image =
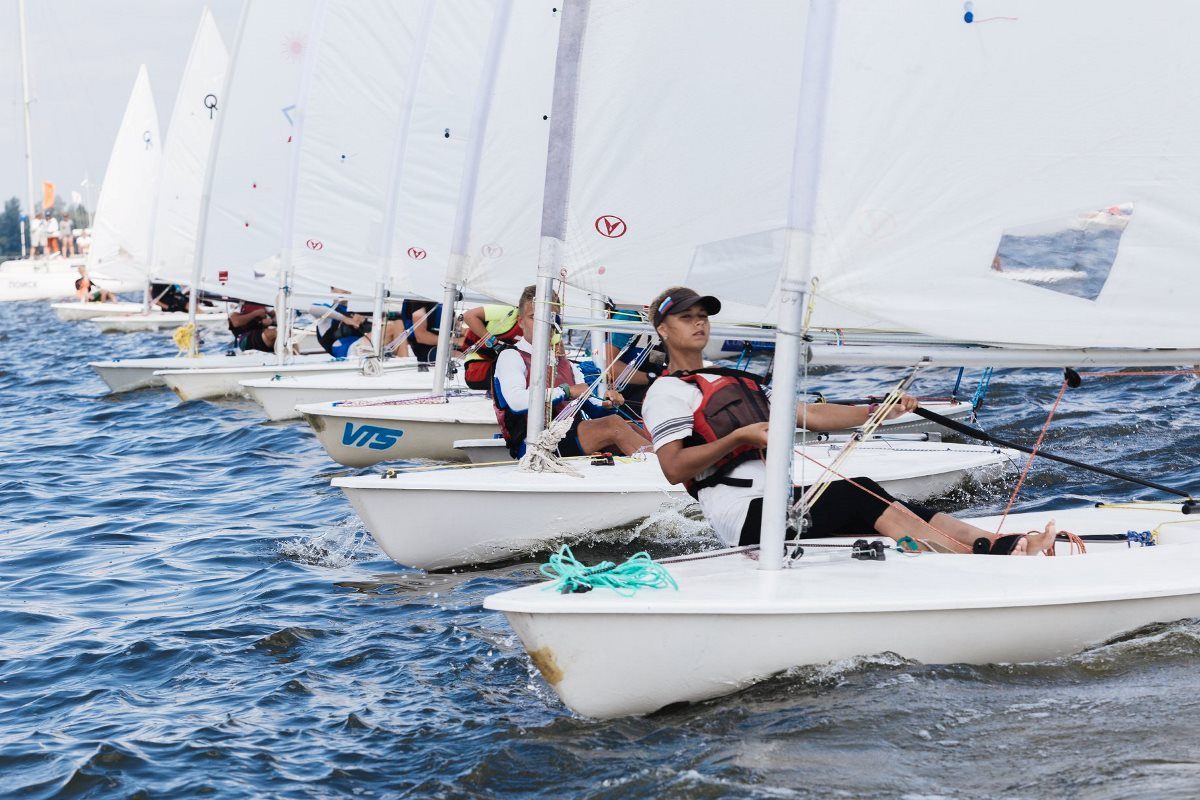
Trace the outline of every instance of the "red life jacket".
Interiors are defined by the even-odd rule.
[[[741,427],[769,420],[769,403],[760,376],[738,370],[721,368],[708,368],[699,370],[673,373],[671,376],[692,384],[702,393],[701,403],[693,414],[693,433],[683,440],[683,447],[696,446],[716,441]],[[736,482],[726,476],[738,465],[763,457],[765,450],[748,445],[743,445],[733,449],[712,465],[710,475],[703,479],[686,481],[685,489],[696,499],[700,490],[720,484],[745,485],[741,480]],[[716,380],[710,381],[700,375],[716,375]]]
[[[506,406],[502,408],[498,401],[498,397],[493,396],[494,409],[500,430],[512,456],[516,458],[527,436],[527,413],[515,413]],[[574,384],[575,378],[571,363],[565,356],[559,356],[555,364],[554,387],[564,383],[569,385]],[[532,355],[519,348],[514,348],[524,361],[525,371],[525,385],[529,387]],[[565,399],[554,402],[551,414],[555,416],[571,401]],[[534,398],[530,398],[532,404]]]

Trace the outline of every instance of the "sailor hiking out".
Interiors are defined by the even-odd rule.
[[[464,337],[463,346],[465,350],[475,349],[464,357],[464,381],[469,388],[480,390],[491,389],[493,373],[499,353],[506,347],[514,346],[523,337],[518,308],[500,304],[487,304],[467,310],[462,317],[467,330]]]
[[[706,518],[727,545],[753,545],[759,542],[766,471],[765,454],[768,438],[768,393],[758,376],[735,370],[710,368],[702,358],[709,339],[709,316],[720,312],[720,300],[680,286],[662,292],[651,304],[652,321],[668,352],[670,373],[652,382],[643,404],[644,419],[665,477],[672,483],[682,483],[699,502]],[[1053,544],[1056,533],[1053,521],[1041,532],[1000,537],[923,506],[896,500],[870,478],[833,481],[809,509],[801,538],[878,533],[899,540],[907,536],[928,538],[930,529],[967,547],[995,554],[1037,554]],[[796,424],[814,432],[861,426],[876,408],[822,403],[799,405]],[[904,394],[889,415],[898,416],[917,407],[916,399]],[[798,501],[805,487],[796,487],[793,501]]]
[[[511,455],[516,459],[524,454],[528,411],[531,403],[530,384],[535,287],[529,286],[523,291],[518,307],[518,324],[523,332],[515,346],[502,351],[496,361],[493,389],[493,400],[498,422]],[[645,434],[616,414],[613,406],[623,403],[621,395],[610,388],[604,401],[590,396],[580,407],[569,431],[557,448],[560,456],[569,457],[602,452],[619,452],[625,455],[633,454],[648,444]],[[585,396],[590,390],[579,369],[560,352],[554,352],[551,358],[552,377],[547,385],[554,387],[548,392],[554,415],[558,414],[574,399]]]

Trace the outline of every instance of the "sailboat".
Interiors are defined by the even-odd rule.
[[[77,318],[82,314],[104,332],[150,331],[176,327],[188,322],[188,313],[181,311],[163,311],[155,306],[151,283],[186,284],[190,279],[205,171],[229,55],[208,7],[202,9],[201,18],[191,45],[173,108],[163,152],[157,191],[152,213],[153,225],[143,280],[144,302],[134,304],[122,303],[109,314],[95,304],[52,304],[59,318]],[[225,314],[208,311],[197,315],[194,324],[224,326]]]
[[[1003,3],[1002,17],[976,19],[972,6],[886,5],[858,0],[811,0],[807,5],[763,2],[751,16],[716,2],[574,4],[563,9],[577,47],[559,51],[579,77],[569,92],[576,129],[604,138],[630,121],[647,152],[669,139],[683,150],[674,164],[639,162],[646,204],[627,212],[630,232],[670,210],[681,168],[688,167],[714,221],[736,210],[749,183],[772,171],[787,176],[782,243],[760,304],[778,324],[776,364],[801,362],[806,311],[846,309],[964,345],[990,344],[989,359],[999,366],[1039,365],[1058,347],[1065,367],[1079,352],[1106,365],[1195,363],[1200,337],[1190,306],[1200,234],[1191,214],[1200,182],[1200,158],[1186,125],[1147,128],[1144,120],[1193,113],[1198,62],[1189,32],[1200,11],[1133,15],[1123,2]],[[1192,502],[1138,501],[978,519],[977,526],[1021,534],[1056,518],[1059,528],[1087,538],[1085,554],[1061,537],[1049,557],[998,557],[885,550],[886,560],[853,560],[843,542],[802,540],[803,554],[783,541],[792,485],[820,478],[792,471],[791,444],[774,423],[795,413],[797,374],[776,369],[761,548],[718,551],[663,562],[675,585],[623,595],[608,589],[561,594],[542,583],[490,596],[484,606],[504,613],[548,684],[576,713],[605,719],[723,695],[786,669],[886,651],[927,662],[1020,662],[1060,657],[1147,624],[1200,615],[1200,522]],[[990,267],[1006,230],[1039,219],[1076,220],[1080,208],[1126,204],[1134,211],[1093,300],[1049,287],[1009,281]],[[565,175],[569,198],[550,219],[585,217],[607,198],[587,192],[631,181],[630,169],[611,157],[602,172]],[[671,237],[685,258],[728,232],[692,230]],[[613,98],[614,87],[645,85],[648,76],[671,91],[667,108],[653,91]],[[775,95],[774,110],[741,102],[759,91]],[[755,236],[753,228],[727,242],[732,259]],[[544,234],[561,248],[572,229],[549,224]],[[792,146],[773,150],[759,139],[777,129]],[[909,368],[924,362],[925,346],[906,346]],[[1109,77],[1101,88],[1077,80],[1100,69]],[[1132,54],[1117,71],[1107,68],[1113,52]],[[688,36],[669,36],[686,12]],[[631,32],[654,47],[625,47]],[[1155,57],[1136,57],[1152,41]],[[643,241],[649,255],[666,245]],[[677,130],[698,132],[681,142]],[[751,138],[754,152],[736,146]]]
[[[191,313],[197,312],[196,290],[271,304],[275,299],[290,155],[305,57],[318,0],[285,3],[280,0],[254,0],[244,5],[225,80],[212,113],[218,128],[213,132],[209,149],[190,275],[186,283],[194,289]],[[274,354],[251,352],[232,355],[187,352],[171,357],[114,360],[89,364],[115,393],[164,383],[158,371],[187,369],[202,376],[204,368],[278,366],[279,358]],[[218,393],[238,392],[237,376],[219,382]],[[295,363],[330,360],[323,355],[296,357]]]
[[[13,301],[51,299],[70,296],[75,293],[75,282],[80,276],[85,259],[77,256],[64,259],[53,255],[38,257],[31,253],[26,258],[24,239],[34,213],[34,191],[31,120],[32,100],[29,83],[27,30],[24,0],[18,0],[17,7],[25,148],[26,208],[26,220],[21,224],[22,258],[0,263],[0,301]]]
[[[641,460],[572,464],[584,475],[533,475],[510,463],[464,469],[390,470],[384,475],[346,476],[332,482],[345,492],[376,541],[399,562],[414,566],[443,567],[498,560],[609,526],[636,522],[681,493],[667,484],[650,456]],[[495,103],[483,143],[472,216],[455,281],[483,295],[514,301],[530,278],[529,264],[546,262],[542,235],[544,211],[562,191],[549,180],[560,171],[619,161],[625,157],[581,127],[574,133],[587,137],[596,150],[572,165],[562,160],[568,154],[552,136],[554,118],[572,120],[572,110],[549,111],[570,87],[570,78],[555,79],[554,58],[573,47],[559,11],[547,21],[544,8],[514,6],[493,93],[503,98],[517,86],[522,103]],[[879,480],[924,479],[922,486],[911,486],[911,496],[925,497],[977,474],[981,479],[1002,471],[1013,455],[989,447],[931,443],[916,455],[893,445],[863,447],[856,469]],[[320,420],[309,418],[327,444],[339,441],[345,446],[338,459],[362,464],[387,452],[400,451],[426,416],[453,411],[454,405],[396,405],[407,417],[405,424],[361,424],[352,416],[364,410],[354,402]],[[553,274],[605,275],[605,264],[620,265],[623,273],[634,273],[648,261],[601,250],[587,236],[620,243],[616,221],[610,230],[598,214],[574,224],[570,265],[556,263]],[[571,285],[562,298],[569,309],[590,305],[586,293],[608,295],[624,306],[642,305],[656,292],[643,274],[625,284],[609,280]],[[700,201],[694,196],[688,204],[654,195],[656,188],[630,180],[623,193],[649,206],[672,205],[673,216],[663,227],[693,231],[686,218]],[[766,196],[736,205],[755,224],[763,213],[774,214]],[[483,506],[496,509],[488,526],[474,525],[466,515]],[[661,255],[686,271],[692,255],[677,247]],[[769,109],[773,100],[765,86],[745,95]],[[835,456],[829,445],[806,449],[798,459]],[[762,322],[761,308],[742,303],[743,320]],[[790,140],[772,133],[775,152],[791,150]],[[670,242],[659,230],[644,234],[657,241]],[[597,205],[612,210],[617,200],[608,198]],[[533,345],[548,350],[550,334]],[[436,453],[445,456],[453,437]],[[699,191],[682,183],[675,191]],[[739,145],[757,150],[762,141]],[[624,102],[609,96],[613,109]],[[786,179],[774,179],[774,186],[786,186]],[[626,169],[641,171],[635,160]]]
[[[293,222],[295,287],[314,293],[327,292],[332,285],[359,296],[373,296],[381,313],[384,296],[436,300],[442,298],[460,182],[468,149],[473,105],[496,3],[480,0],[454,6],[423,0],[404,3],[332,3],[327,13],[306,103]],[[377,374],[340,371],[335,374],[244,381],[242,386],[264,406],[270,419],[294,418],[297,402],[341,398],[343,390],[362,397],[389,392],[429,395],[434,388],[436,373],[409,369]],[[382,316],[379,312],[371,330],[382,330]],[[452,307],[445,312],[447,326],[454,324]],[[377,354],[382,355],[384,342],[376,336]]]

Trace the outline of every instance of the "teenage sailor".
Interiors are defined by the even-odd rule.
[[[614,381],[624,372],[629,364],[640,362],[621,391],[625,398],[624,407],[637,417],[641,416],[642,403],[650,384],[662,374],[666,360],[666,352],[660,342],[649,347],[648,336],[613,332],[608,338],[606,347],[609,381]],[[610,317],[615,320],[643,321],[638,310],[610,308]],[[629,345],[629,349],[622,352]]]
[[[667,349],[670,373],[652,383],[643,405],[644,419],[665,477],[673,484],[683,483],[700,504],[707,520],[729,546],[759,543],[763,500],[769,407],[768,396],[758,376],[734,370],[708,368],[702,355],[709,338],[709,316],[720,312],[720,300],[683,287],[672,287],[656,297],[651,306],[653,323]],[[1056,533],[1052,520],[1043,532],[1020,535],[998,536],[931,509],[895,500],[874,480],[858,477],[831,482],[808,512],[808,524],[800,536],[813,538],[876,532],[897,540],[907,536],[933,540],[930,528],[973,551],[1036,555],[1053,544]],[[800,404],[796,424],[813,431],[835,430],[864,424],[874,411],[874,407],[824,404]],[[896,416],[916,408],[916,399],[904,394],[889,416]],[[797,501],[805,487],[797,487],[793,500]]]
[[[273,353],[277,334],[274,312],[268,306],[243,300],[236,309],[228,314],[228,327],[234,338],[238,350],[254,350]]]
[[[530,406],[530,373],[532,357],[532,337],[535,303],[535,286],[529,286],[523,292],[518,307],[518,322],[523,332],[514,347],[502,351],[496,361],[493,385],[493,399],[498,421],[511,456],[517,459],[524,454],[528,410]],[[612,406],[621,404],[623,397],[611,388],[603,402],[596,398],[588,398],[577,413],[570,430],[559,444],[558,451],[561,456],[570,457],[602,452],[618,451],[625,455],[633,454],[649,443],[642,431],[626,422],[612,410]],[[557,415],[571,400],[588,394],[590,389],[578,368],[560,353],[554,353],[551,359],[554,376],[550,393],[553,415]]]
[[[442,305],[429,301],[405,300],[401,308],[399,318],[404,330],[412,330],[407,341],[413,354],[420,362],[429,363],[435,361],[441,317]]]
[[[499,353],[504,347],[516,344],[523,337],[518,308],[505,305],[491,304],[480,306],[467,310],[462,317],[467,329],[464,339],[463,350],[469,349],[479,341],[484,343],[464,358],[464,381],[468,387],[481,390],[492,387],[493,370]]]
[[[181,287],[175,284],[161,283],[150,283],[150,292],[153,303],[164,312],[187,312],[189,303],[187,294],[182,291]]]
[[[311,306],[308,313],[316,319],[317,338],[323,349],[336,358],[345,358],[370,355],[375,351],[369,335],[371,331],[371,320],[366,316],[351,312],[345,298],[339,296],[331,303],[318,303]],[[384,328],[385,344],[391,343],[400,337],[406,329],[400,319],[386,322]],[[408,356],[407,342],[402,342],[393,349],[393,356]],[[345,294],[344,290],[330,286],[332,292]]]
[[[76,296],[79,301],[84,303],[93,302],[114,302],[118,299],[113,293],[99,286],[92,283],[86,274],[75,280]]]

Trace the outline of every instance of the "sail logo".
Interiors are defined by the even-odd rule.
[[[607,238],[619,238],[627,233],[627,227],[625,221],[616,215],[606,214],[596,218],[594,226],[598,233]]]
[[[415,260],[421,260],[426,258],[427,253],[424,249],[416,247],[412,247],[408,249],[407,253],[409,257]]]
[[[399,439],[403,434],[403,430],[393,429],[365,424],[356,427],[353,423],[346,423],[343,434],[342,441],[343,445],[355,447],[365,447],[376,450],[386,450],[396,445]]]

